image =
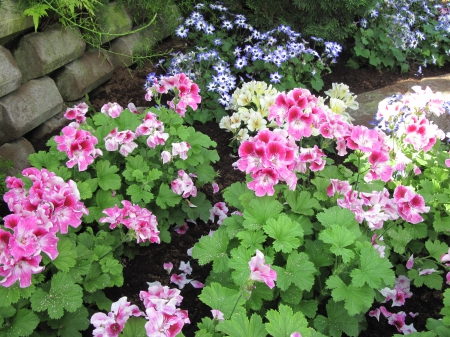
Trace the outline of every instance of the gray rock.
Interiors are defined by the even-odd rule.
[[[20,87],[21,83],[22,75],[10,51],[2,46],[0,46],[0,97],[4,96]]]
[[[65,101],[72,101],[82,97],[100,85],[113,77],[114,68],[108,56],[97,51],[88,51],[83,56],[59,69],[53,76],[57,86],[62,96]]]
[[[9,159],[13,164],[13,168],[7,171],[7,175],[15,175],[20,172],[24,169],[30,167],[30,163],[28,160],[28,156],[33,153],[36,153],[33,147],[29,141],[22,137],[15,141],[3,144],[0,148],[0,156],[4,159]]]
[[[63,106],[63,100],[53,80],[46,76],[39,79],[29,81],[13,92],[1,98],[0,99],[0,144],[2,144],[17,139],[60,112]]]
[[[82,38],[78,28],[60,27],[55,27],[42,32],[28,34],[21,38],[17,47],[12,52],[18,66],[22,73],[22,84],[31,79],[42,77],[83,55],[86,47],[86,43]]]
[[[31,16],[24,17],[22,14],[24,8],[20,8],[17,1],[6,0],[2,0],[0,7],[0,45],[7,43],[19,34],[23,32],[33,30],[34,25],[33,20]]]

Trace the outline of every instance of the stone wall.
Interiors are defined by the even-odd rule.
[[[35,139],[64,125],[65,119],[61,117],[67,106],[71,106],[112,77],[115,68],[122,66],[131,66],[133,54],[143,52],[145,47],[152,45],[172,34],[177,25],[180,14],[177,7],[171,7],[149,27],[137,30],[132,25],[133,21],[127,10],[112,3],[98,15],[103,16],[102,27],[107,34],[102,36],[102,42],[110,42],[110,52],[103,52],[88,49],[78,28],[62,27],[58,25],[52,26],[41,32],[35,32],[32,18],[24,18],[13,0],[3,0],[0,9],[0,80],[0,156],[11,160],[16,165],[10,174],[20,171],[29,165],[26,158],[35,151],[24,135],[32,133]],[[119,36],[134,29],[137,32]]]

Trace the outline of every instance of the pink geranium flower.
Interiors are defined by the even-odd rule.
[[[275,286],[274,281],[278,280],[276,272],[272,269],[270,269],[270,265],[265,265],[265,258],[263,253],[257,249],[256,254],[249,262],[250,272],[250,279],[255,281],[264,282],[271,290]]]
[[[117,103],[109,103],[103,105],[100,112],[108,116],[108,115],[113,118],[115,118],[119,117],[123,110],[123,108]]]
[[[394,199],[397,205],[398,213],[403,219],[413,224],[416,224],[424,220],[421,215],[420,217],[420,213],[426,213],[430,211],[430,207],[425,206],[424,198],[412,190],[404,186],[398,185],[394,191]]]
[[[197,189],[194,183],[189,175],[184,172],[184,170],[179,170],[178,173],[178,178],[172,181],[171,186],[172,190],[175,194],[182,195],[183,198],[187,198],[191,196],[194,197],[197,195]]]

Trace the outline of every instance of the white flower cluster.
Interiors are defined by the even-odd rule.
[[[329,104],[329,109],[336,114],[339,114],[343,116],[347,119],[347,122],[350,122],[354,120],[348,113],[346,110],[348,108],[356,111],[359,107],[359,103],[354,100],[357,96],[350,92],[348,85],[341,83],[332,83],[332,87],[330,90],[323,92],[330,97]],[[325,104],[324,107],[328,107]],[[324,98],[323,102],[326,100]]]
[[[241,88],[237,88],[233,94],[229,103],[226,109],[236,111],[230,116],[224,116],[219,123],[220,128],[230,131],[234,134],[234,138],[240,143],[244,140],[249,138],[249,132],[256,133],[260,130],[266,129],[269,125],[267,119],[269,112],[269,108],[274,102],[279,93],[271,84],[267,85],[264,81],[252,81],[243,84]]]

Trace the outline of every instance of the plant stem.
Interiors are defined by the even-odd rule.
[[[238,298],[234,305],[234,306],[230,315],[230,319],[232,316],[232,315],[234,312],[237,305],[237,304],[242,296],[242,293],[240,293]]]

